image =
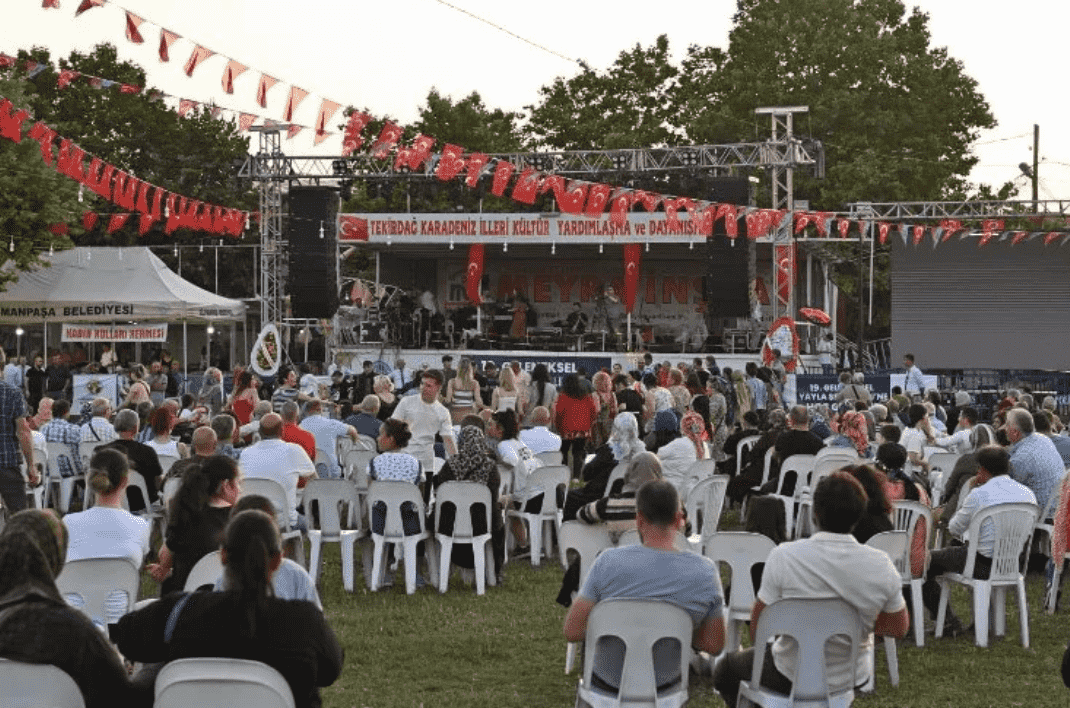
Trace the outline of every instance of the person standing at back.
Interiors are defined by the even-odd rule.
[[[5,381],[0,380],[0,456],[0,496],[9,515],[26,508],[26,480],[32,486],[36,486],[40,480],[35,464],[31,433],[27,421],[28,410],[21,391]],[[24,459],[26,463],[27,478],[25,481],[19,466]],[[0,351],[0,365],[4,362]]]

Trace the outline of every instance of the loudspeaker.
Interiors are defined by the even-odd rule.
[[[753,242],[746,237],[745,227],[741,220],[738,236],[731,240],[726,234],[723,220],[718,220],[714,227],[713,237],[707,240],[707,259],[706,276],[703,280],[703,296],[706,303],[708,316],[714,318],[750,316],[750,302],[748,284],[748,268]],[[710,178],[708,182],[708,199],[713,202],[728,203],[743,206],[749,201],[749,184],[747,178]]]
[[[287,289],[291,299],[292,316],[296,318],[327,319],[332,318],[338,307],[336,268],[337,253],[336,222],[339,200],[336,190],[322,187],[292,187],[289,192],[290,214],[288,226],[289,262]]]

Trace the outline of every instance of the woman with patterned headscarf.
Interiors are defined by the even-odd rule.
[[[744,414],[754,409],[751,391],[743,371],[732,371],[732,385],[735,391],[737,408],[737,419],[741,419]]]
[[[0,657],[14,661],[35,664],[52,664],[72,677],[83,694],[87,708],[110,708],[133,703],[128,674],[104,634],[83,614],[67,605],[55,584],[66,558],[67,536],[65,525],[49,510],[25,510],[10,517],[0,536]]]
[[[468,481],[487,486],[491,492],[492,505],[491,514],[491,539],[496,575],[501,583],[501,568],[504,561],[505,531],[502,509],[499,497],[500,475],[497,465],[490,455],[484,431],[473,425],[462,426],[458,439],[458,450],[456,455],[452,456],[435,476],[433,482],[435,488],[445,481]],[[467,544],[454,544],[451,562],[463,568],[474,568],[474,559],[472,555],[472,546]],[[451,507],[439,510],[439,532],[448,534],[452,533],[456,510]],[[477,507],[472,510],[472,521],[474,533],[478,535],[486,532],[485,525],[485,512]]]
[[[706,433],[706,425],[701,416],[690,410],[683,417],[679,425],[681,436],[660,447],[656,453],[662,464],[663,477],[677,488],[681,499],[685,499],[695,481],[691,477],[691,467],[696,461],[708,458],[708,452],[705,441]]]
[[[864,417],[858,411],[848,410],[841,415],[838,428],[838,433],[828,444],[832,447],[846,447],[854,449],[861,458],[868,458],[873,456],[868,436],[868,426]]]
[[[621,464],[627,464],[638,454],[645,451],[646,447],[639,436],[638,422],[634,414],[625,412],[617,415],[613,422],[612,431],[607,442],[595,451],[594,458],[583,467],[582,476],[585,483],[583,487],[571,490],[567,493],[563,509],[564,520],[575,519],[579,508],[604,496],[609,478],[616,467]]]
[[[727,411],[727,403],[723,395],[715,392],[712,396],[699,395],[692,399],[691,408],[705,419],[707,424],[706,431],[710,449],[711,458],[720,463],[727,459],[727,455],[724,449],[725,443],[729,435],[728,427],[725,422]]]

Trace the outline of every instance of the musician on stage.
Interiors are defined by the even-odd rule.
[[[582,312],[581,304],[577,302],[573,304],[573,309],[566,319],[566,333],[573,335],[581,335],[586,332],[588,323],[588,316]]]

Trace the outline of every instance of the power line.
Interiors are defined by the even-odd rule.
[[[1017,135],[1003,138],[999,138],[986,141],[972,143],[975,146],[987,145],[1015,140],[1030,136],[1030,133]]]
[[[443,0],[434,0],[437,2],[452,9],[462,13],[478,21],[486,24],[523,42],[566,61],[582,66],[581,62],[575,59],[571,58],[545,46],[521,36],[502,26],[462,8],[452,4]]]

